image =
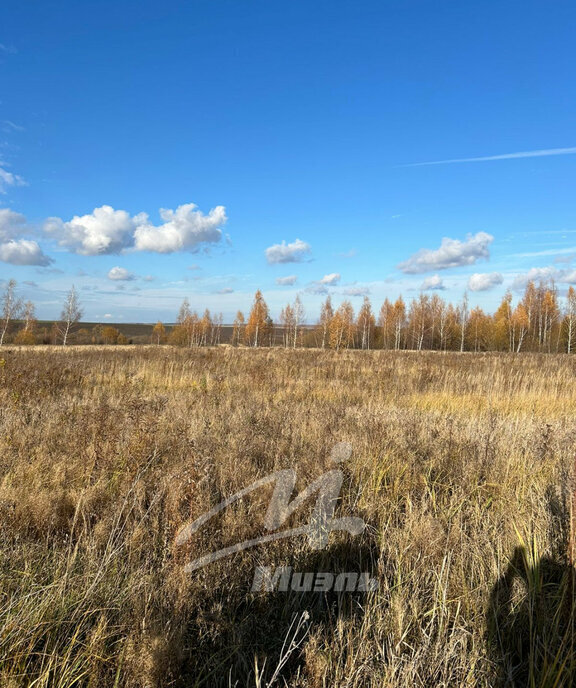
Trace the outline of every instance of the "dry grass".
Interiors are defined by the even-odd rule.
[[[564,356],[212,349],[187,351],[164,348],[86,348],[2,351],[0,369],[0,685],[8,687],[123,686],[407,686],[571,686],[576,669],[573,636],[573,582],[567,559],[572,461],[576,445],[576,359]],[[174,535],[183,524],[259,478],[281,468],[296,467],[301,490],[327,469],[330,450],[339,440],[352,443],[339,514],[361,516],[369,526],[360,538],[335,533],[328,551],[311,553],[304,538],[280,542],[238,554],[188,576],[182,570],[187,559],[260,534],[270,489],[237,503],[211,522],[185,552],[173,546]],[[380,591],[369,595],[253,594],[249,592],[255,564],[290,565],[296,570],[369,570],[380,578]]]

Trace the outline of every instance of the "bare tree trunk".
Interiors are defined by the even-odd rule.
[[[70,328],[70,324],[71,323],[67,322],[63,334],[63,339],[62,346],[66,346]]]

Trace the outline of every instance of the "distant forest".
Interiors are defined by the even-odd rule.
[[[345,300],[336,307],[328,296],[322,305],[314,325],[309,322],[313,319],[306,313],[300,296],[283,308],[276,323],[272,318],[262,292],[258,290],[248,314],[238,311],[232,324],[224,324],[222,314],[212,314],[207,309],[200,313],[192,308],[186,297],[173,324],[158,322],[154,325],[89,323],[82,320],[83,310],[77,292],[73,287],[66,296],[58,322],[37,321],[32,301],[24,302],[18,298],[16,281],[10,280],[0,298],[0,345],[115,345],[148,344],[187,347],[216,346],[222,344],[253,347],[272,346],[347,349],[436,350],[443,351],[574,352],[576,333],[576,291],[571,285],[565,296],[561,298],[555,284],[546,282],[528,282],[521,298],[514,304],[511,292],[507,291],[495,313],[489,315],[479,307],[470,308],[467,294],[456,304],[446,302],[437,294],[421,293],[407,302],[401,297],[393,302],[386,299],[376,311],[367,295],[356,313],[351,301]]]

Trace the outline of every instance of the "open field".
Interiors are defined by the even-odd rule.
[[[88,347],[5,349],[0,354],[0,686],[9,687],[308,686],[312,687],[571,686],[576,671],[572,569],[569,565],[572,474],[576,440],[576,358],[564,355],[530,355],[257,349]],[[368,525],[360,536],[333,532],[328,549],[312,551],[305,536],[260,545],[186,574],[184,564],[214,550],[262,535],[271,485],[236,502],[205,525],[186,547],[177,547],[174,537],[182,526],[255,481],[281,469],[296,468],[298,493],[330,468],[330,450],[338,442],[350,442],[353,454],[342,465],[344,481],[336,515],[361,517]],[[297,571],[368,571],[380,582],[379,591],[367,593],[250,592],[256,565],[291,566]],[[290,519],[290,528],[307,523],[313,499]],[[505,682],[514,666],[516,684]]]

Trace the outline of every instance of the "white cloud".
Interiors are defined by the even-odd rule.
[[[298,279],[296,275],[291,275],[289,276],[288,276],[276,278],[276,284],[280,285],[281,286],[290,286],[295,284],[297,280]]]
[[[306,290],[309,293],[319,295],[328,294],[328,286],[336,286],[339,282],[342,276],[338,273],[331,273],[326,275],[322,278],[309,284]]]
[[[560,255],[555,258],[554,262],[556,263],[560,263],[569,264],[573,262],[576,257],[576,253],[570,253],[566,255]]]
[[[26,184],[23,178],[16,174],[12,173],[7,170],[0,163],[0,193],[5,194],[7,190],[7,187],[16,186],[25,186]]]
[[[440,279],[439,275],[434,275],[425,279],[420,287],[422,291],[433,290],[445,290],[446,288],[441,277]]]
[[[196,204],[190,203],[179,206],[176,210],[161,209],[160,214],[164,222],[161,226],[155,226],[144,223],[137,227],[134,234],[136,250],[163,253],[171,253],[185,250],[189,251],[194,250],[202,243],[218,243],[222,237],[221,227],[227,220],[224,206],[218,206],[210,211],[207,215],[198,210]]]
[[[535,257],[556,256],[560,256],[560,258],[555,258],[556,261],[560,260],[561,263],[562,259],[561,256],[566,255],[574,254],[575,248],[571,247],[572,248],[557,249],[548,249],[539,251],[514,254],[512,254],[512,258],[531,258]]]
[[[357,297],[361,296],[365,296],[370,294],[370,289],[367,287],[350,287],[343,290],[342,294],[349,296]]]
[[[20,266],[48,266],[53,262],[52,259],[45,255],[37,242],[23,239],[15,240],[13,239],[0,244],[0,261]]]
[[[531,268],[528,272],[517,275],[512,284],[512,289],[522,289],[531,281],[535,282],[553,280],[557,280],[561,272],[558,268],[552,267],[544,267],[540,268]]]
[[[20,237],[27,228],[26,220],[25,216],[6,208],[0,208],[0,241],[6,241]]]
[[[131,281],[136,279],[136,275],[124,268],[116,266],[112,268],[108,273],[108,279],[115,281]]]
[[[552,281],[565,284],[576,284],[576,270],[571,268],[565,269],[560,269],[554,266],[549,266],[545,267],[531,268],[528,272],[518,275],[514,280],[512,284],[512,289],[521,290],[531,281],[537,283],[541,281],[546,282]]]
[[[312,294],[319,295],[323,295],[328,294],[328,290],[326,286],[318,283],[313,283],[306,287],[306,292]]]
[[[45,232],[57,239],[60,245],[82,255],[92,255],[115,254],[131,245],[133,233],[138,223],[145,221],[146,216],[142,214],[132,218],[127,211],[121,210],[115,210],[111,206],[103,205],[89,214],[82,216],[74,216],[71,220],[66,222],[56,217],[49,218],[44,225]]]
[[[438,161],[413,163],[402,166],[409,167],[437,165],[460,163],[493,161],[515,159],[554,156],[563,155],[576,154],[576,147],[567,147],[569,148],[546,149],[536,150],[488,156],[442,160]]]
[[[20,238],[28,229],[26,219],[23,215],[6,208],[0,208],[0,261],[16,265],[23,265],[48,266],[54,261],[45,255],[37,242]]]
[[[225,295],[234,293],[234,289],[230,287],[225,287],[215,292],[216,294]]]
[[[147,213],[140,213],[134,216],[123,210],[117,210],[107,205],[97,208],[90,214],[75,217],[66,222],[59,218],[49,218],[43,227],[47,233],[57,239],[60,245],[82,255],[96,255],[117,254],[128,249],[161,253],[169,253],[186,250],[194,250],[201,243],[214,243],[220,241],[222,233],[218,226],[225,224],[226,217],[224,206],[217,206],[205,216],[194,203],[180,205],[176,210],[161,209],[160,214],[165,223],[158,226],[151,224]]]
[[[266,259],[269,264],[276,264],[300,262],[311,252],[311,247],[307,242],[297,239],[293,242],[288,244],[284,241],[280,244],[276,244],[269,247],[265,250]]]
[[[503,283],[503,275],[497,272],[491,273],[476,273],[470,276],[468,283],[468,288],[472,291],[476,292],[488,290]]]
[[[489,246],[494,238],[491,234],[479,232],[474,235],[469,235],[465,241],[448,238],[442,239],[440,248],[434,250],[430,249],[422,249],[405,261],[399,264],[398,269],[407,274],[420,274],[430,271],[441,270],[456,267],[475,264],[478,259],[483,258],[489,259]]]
[[[21,132],[26,131],[24,127],[10,120],[4,120],[2,123],[5,132]]]
[[[342,276],[338,273],[331,273],[326,275],[320,280],[319,279],[319,284],[328,285],[332,286],[338,284]]]

